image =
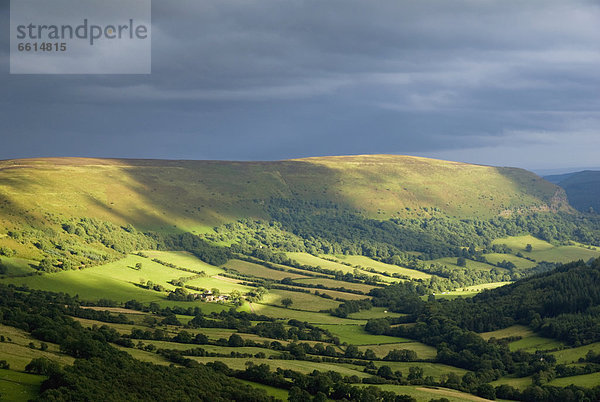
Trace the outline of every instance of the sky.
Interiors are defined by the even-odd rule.
[[[600,166],[600,2],[580,0],[376,0],[154,0],[152,10],[152,75],[9,75],[9,1],[0,0],[0,159],[51,156],[192,159],[271,160],[328,155],[365,154],[405,154],[492,165],[552,171]]]

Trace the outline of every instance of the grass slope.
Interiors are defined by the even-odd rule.
[[[341,342],[347,342],[348,344],[359,345],[366,345],[380,343],[406,343],[411,342],[411,340],[403,338],[381,335],[375,335],[367,333],[361,325],[323,325],[323,324],[318,327],[329,330],[333,335],[338,337]]]
[[[3,400],[16,402],[27,401],[34,399],[39,395],[41,384],[48,377],[9,370],[0,369],[0,394]]]
[[[432,275],[424,273],[419,271],[385,263],[377,261],[365,256],[345,255],[334,255],[335,258],[346,263],[349,263],[358,268],[370,268],[375,270],[378,272],[393,274],[399,274],[410,277],[412,279],[429,279]],[[331,258],[333,256],[327,256]]]
[[[496,239],[491,243],[496,244],[504,244],[511,248],[514,253],[520,253],[525,257],[534,259],[536,261],[544,261],[562,263],[566,263],[580,259],[586,261],[592,258],[596,258],[600,257],[600,251],[595,247],[589,247],[581,244],[563,245],[556,246],[543,240],[534,237],[530,235],[518,236]],[[516,260],[511,255],[497,254],[489,256],[499,256],[490,258],[490,262],[495,262],[495,259],[505,259],[514,263],[518,267],[527,268],[526,264],[531,262],[527,260],[520,259]],[[526,248],[529,243],[533,247],[529,253]]]
[[[133,160],[70,158],[29,159],[0,161],[0,198],[6,200],[0,207],[0,225],[10,228],[19,223],[48,222],[48,216],[79,217],[94,217],[120,224],[131,223],[140,228],[167,231],[185,230],[203,232],[218,224],[239,218],[265,215],[260,203],[274,197],[298,197],[302,199],[335,201],[376,218],[423,215],[432,208],[456,217],[493,216],[508,210],[529,209],[568,208],[562,189],[522,169],[491,167],[405,156],[369,155],[360,156],[312,158],[274,162],[244,162]]]
[[[400,395],[408,395],[414,398],[419,402],[428,402],[434,399],[438,400],[444,398],[450,402],[459,402],[470,401],[483,402],[489,400],[482,398],[476,396],[451,389],[436,387],[407,386],[384,384],[386,385],[375,385],[379,388],[385,391],[390,391]]]

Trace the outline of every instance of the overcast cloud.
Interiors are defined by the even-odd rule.
[[[269,160],[320,155],[378,153],[410,154],[488,164],[541,168],[599,166],[600,132],[600,5],[597,1],[559,0],[370,1],[366,0],[153,0],[153,74],[133,76],[9,75],[8,0],[0,0],[0,131],[2,138],[0,158],[61,156],[138,157],[144,158]]]

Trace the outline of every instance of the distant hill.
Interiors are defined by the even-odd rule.
[[[374,155],[314,158],[272,162],[183,161],[60,158],[0,161],[0,217],[5,227],[20,221],[45,221],[49,215],[65,217],[94,217],[120,224],[130,223],[142,229],[173,230],[175,224],[178,229],[201,231],[218,224],[244,217],[265,217],[264,202],[272,197],[334,202],[362,212],[366,216],[381,219],[392,217],[426,216],[435,210],[449,216],[487,218],[516,211],[569,209],[563,190],[522,169],[484,166],[405,156]]]
[[[288,251],[304,251],[307,243],[302,238],[325,253],[329,246],[350,248],[357,252],[377,253],[393,243],[392,253],[407,249],[425,251],[432,256],[453,255],[456,248],[465,244],[483,244],[483,238],[533,231],[544,238],[569,238],[574,224],[567,228],[558,223],[530,224],[523,221],[517,224],[491,223],[476,228],[464,220],[488,219],[519,215],[530,216],[538,212],[572,212],[563,189],[526,170],[477,165],[405,156],[370,155],[311,158],[269,162],[191,161],[65,158],[31,159],[0,161],[0,256],[3,247],[16,252],[18,256],[36,260],[48,257],[55,266],[69,259],[74,266],[114,259],[122,252],[156,247],[159,240],[143,235],[139,231],[161,234],[215,234],[212,228],[244,219],[262,220],[260,231],[249,227],[226,229],[230,234],[217,241],[224,245],[240,242],[243,235],[248,247],[252,247],[254,233],[272,233],[262,238],[270,244],[294,244]],[[275,220],[283,227],[269,226],[266,222]],[[422,219],[436,218],[423,226]]]
[[[577,209],[584,212],[588,212],[591,208],[596,212],[600,211],[600,171],[595,171],[588,170],[584,171],[558,175],[546,176],[543,178],[564,188],[567,194],[570,204]]]

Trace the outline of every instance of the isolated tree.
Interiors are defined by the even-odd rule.
[[[458,256],[456,265],[460,267],[465,267],[466,265],[466,259],[463,257],[459,257]]]
[[[142,264],[143,263],[139,262],[135,264],[135,269],[140,270],[142,269]]]
[[[525,248],[525,251],[530,252],[532,251],[532,246],[531,244],[527,244]]]
[[[383,365],[378,369],[377,374],[378,376],[383,378],[390,379],[393,377],[393,372],[391,368],[389,366]]]
[[[423,378],[423,369],[420,367],[414,366],[409,368],[409,373],[408,380],[421,379]]]
[[[373,360],[377,359],[377,357],[373,350],[371,349],[367,349],[364,353],[364,358],[368,360]]]
[[[244,346],[244,342],[243,338],[239,335],[235,333],[234,333],[229,337],[228,342],[228,346],[233,347],[242,347]]]
[[[55,362],[48,359],[44,357],[35,358],[25,367],[25,371],[31,373],[45,375],[49,375],[60,371],[59,365]]]
[[[344,357],[351,358],[355,358],[359,357],[360,353],[360,352],[357,346],[353,345],[349,345],[346,349],[345,352]]]
[[[288,308],[293,304],[293,300],[292,299],[288,297],[281,300],[281,304],[286,308]]]

